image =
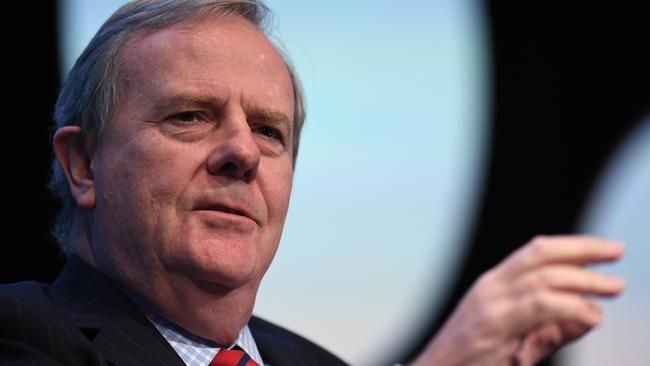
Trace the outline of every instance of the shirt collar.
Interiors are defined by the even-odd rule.
[[[230,349],[237,346],[245,352],[256,362],[260,365],[264,365],[258,349],[248,325],[245,325],[240,331],[233,345],[226,347],[193,334],[164,318],[159,316],[151,311],[136,297],[128,291],[124,291],[127,295],[140,309],[172,347],[184,362],[189,366],[208,366],[211,361],[221,348]]]
[[[221,348],[230,349],[236,346],[240,348],[245,352],[256,362],[260,365],[264,365],[253,337],[248,326],[244,326],[241,330],[233,345],[228,347],[224,347],[215,343],[192,334],[172,323],[154,314],[146,314],[149,319],[187,365],[198,366],[207,366]]]

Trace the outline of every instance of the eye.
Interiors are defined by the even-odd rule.
[[[202,119],[198,112],[192,111],[186,111],[171,116],[170,119],[177,120],[183,122],[197,122],[201,120],[203,120]]]
[[[213,129],[215,125],[210,117],[210,115],[201,110],[197,111],[187,110],[171,114],[170,114],[162,120],[159,126],[162,132],[179,140],[188,142],[189,141],[197,141],[208,135]]]
[[[267,126],[257,126],[252,128],[252,131],[262,136],[267,139],[271,140],[275,140],[282,141],[282,135],[277,129]]]

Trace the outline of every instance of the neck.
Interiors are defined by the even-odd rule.
[[[165,271],[162,266],[122,251],[110,250],[113,246],[100,242],[83,223],[73,222],[73,252],[99,271],[113,279],[119,287],[123,288],[154,313],[192,334],[222,345],[230,345],[234,343],[241,330],[248,322],[251,316],[259,281],[253,281],[241,287],[229,288],[217,284],[197,281],[181,273]]]
[[[252,289],[246,288],[226,289],[215,284],[196,283],[186,278],[176,278],[170,282],[169,294],[156,293],[153,297],[151,293],[144,294],[144,300],[153,311],[178,326],[195,335],[224,346],[233,344],[242,329],[248,322],[251,316],[254,304],[254,298],[257,288]]]

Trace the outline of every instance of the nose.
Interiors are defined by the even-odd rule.
[[[224,128],[217,137],[218,140],[217,145],[211,152],[208,158],[207,167],[209,173],[215,175],[228,177],[232,179],[241,180],[249,182],[255,179],[258,169],[260,161],[260,149],[247,123],[244,120],[243,123],[233,123],[234,126],[223,126]]]

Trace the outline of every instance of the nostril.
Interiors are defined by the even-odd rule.
[[[231,175],[236,174],[238,169],[238,168],[236,164],[232,162],[228,162],[224,164],[223,164],[221,168],[221,171],[226,174]]]
[[[219,170],[218,174],[229,177],[235,179],[243,179],[247,181],[252,180],[255,174],[255,168],[249,168],[247,169],[243,166],[241,166],[234,162],[227,162],[222,164]]]
[[[253,177],[253,169],[248,169],[244,174],[244,179],[248,181],[252,179]]]
[[[247,145],[238,143],[236,139],[225,144],[222,144],[210,153],[206,163],[208,172],[213,175],[228,177],[232,179],[251,181],[256,177],[256,173],[260,160],[259,152],[249,149]]]

